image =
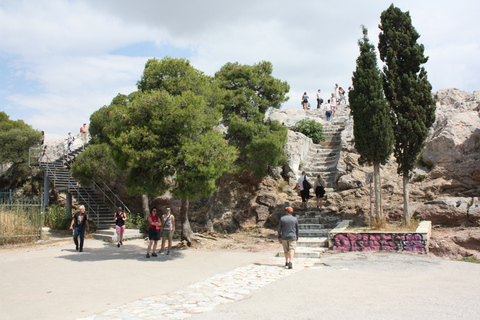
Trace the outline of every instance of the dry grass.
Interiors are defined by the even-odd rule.
[[[33,224],[31,220],[20,212],[4,211],[0,211],[0,245],[9,244],[26,243],[33,242],[38,240],[38,236],[39,230]]]

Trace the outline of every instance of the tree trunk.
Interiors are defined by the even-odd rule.
[[[409,188],[408,190],[409,182],[409,174],[408,172],[404,172],[403,175],[403,181],[404,201],[404,214],[405,222],[408,224],[410,222],[409,205]]]
[[[205,227],[207,232],[214,232],[213,221],[213,209],[215,202],[216,196],[216,192],[211,196],[209,197],[208,202],[205,219],[206,219]]]
[[[182,199],[181,202],[180,218],[181,222],[181,241],[185,240],[186,241],[188,246],[191,246],[191,243],[193,239],[194,235],[190,225],[188,217],[189,201],[188,199]]]
[[[149,205],[149,200],[147,195],[145,194],[144,193],[141,197],[142,203],[142,210],[143,216],[146,220],[150,214]]]
[[[381,192],[380,170],[380,164],[378,163],[374,163],[374,175],[375,195],[375,204],[376,216],[379,223],[383,221],[383,212]]]

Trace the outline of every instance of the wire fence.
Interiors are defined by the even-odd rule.
[[[6,192],[0,192],[0,244],[26,242],[40,239],[42,241],[43,214],[44,210],[43,197],[13,197],[11,191],[8,195]]]

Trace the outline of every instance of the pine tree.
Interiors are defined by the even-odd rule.
[[[394,114],[394,123],[395,144],[394,153],[398,166],[397,172],[403,176],[404,200],[404,216],[407,223],[410,218],[408,205],[409,199],[408,184],[410,176],[410,171],[414,168],[419,154],[424,147],[428,132],[435,120],[435,103],[431,94],[432,87],[427,78],[427,72],[421,65],[426,63],[429,58],[424,56],[424,46],[416,42],[420,36],[413,26],[409,12],[403,12],[392,4],[388,9],[382,12],[378,47],[380,54],[380,59],[386,64],[383,69],[383,86],[386,97]]]
[[[381,197],[380,172],[380,164],[386,163],[393,150],[394,137],[392,124],[390,116],[390,107],[384,97],[382,86],[382,81],[380,71],[377,66],[377,58],[375,52],[375,47],[369,42],[367,29],[362,25],[363,34],[363,38],[358,41],[360,50],[360,54],[357,60],[357,66],[352,78],[353,89],[349,94],[350,106],[354,122],[354,130],[355,148],[360,155],[359,162],[361,164],[366,163],[374,165],[374,176],[376,207],[376,217],[379,222],[383,220],[383,215]]]

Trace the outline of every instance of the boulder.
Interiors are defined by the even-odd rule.
[[[434,224],[452,226],[459,226],[469,224],[479,225],[480,221],[477,207],[472,210],[472,214],[470,214],[470,208],[472,204],[472,198],[458,197],[441,197],[421,205],[414,211],[417,216],[418,217],[423,220],[430,220]],[[478,206],[478,198],[475,202],[475,206]]]
[[[428,164],[434,166],[442,163],[461,162],[473,156],[477,158],[480,148],[480,118],[476,112],[465,112],[463,113],[455,114],[446,118],[437,124],[433,135],[428,142],[422,156],[423,161]]]

